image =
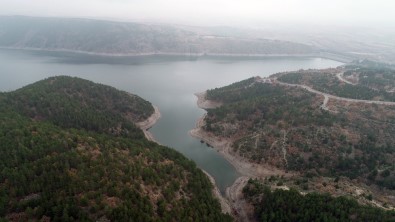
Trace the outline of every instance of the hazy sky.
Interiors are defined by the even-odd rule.
[[[93,17],[169,23],[204,25],[236,25],[278,22],[289,22],[331,24],[349,24],[388,25],[395,24],[395,0],[390,0],[0,0],[0,15],[20,15],[78,17]]]

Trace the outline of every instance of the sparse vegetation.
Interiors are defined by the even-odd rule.
[[[348,69],[344,74],[345,77],[353,78],[357,80],[357,83],[362,86],[377,90],[390,92],[394,92],[395,88],[395,70],[389,68],[381,67],[371,68],[373,67],[364,67],[354,66],[350,65]]]
[[[220,108],[209,109],[205,121],[205,130],[217,136],[233,139],[233,150],[238,155],[257,163],[265,163],[287,170],[303,172],[313,170],[314,175],[331,176],[329,177],[345,176],[353,179],[357,178],[362,179],[369,184],[373,182],[378,185],[393,190],[395,189],[395,168],[394,164],[395,154],[394,139],[395,107],[366,104],[345,107],[341,104],[337,105],[339,112],[329,112],[320,108],[323,99],[318,95],[310,93],[298,88],[256,82],[254,78],[246,80],[218,89],[208,90],[207,99],[224,103]],[[315,75],[308,71],[306,75],[315,80],[311,83],[332,81],[329,74]],[[281,75],[285,79],[290,76],[289,82],[300,81],[291,79],[305,79],[304,72]],[[373,174],[375,170],[385,167],[386,171],[380,174]]]
[[[358,80],[355,85],[342,83],[336,76],[336,70],[320,71],[310,71],[286,73],[279,76],[278,80],[286,83],[307,85],[319,91],[333,95],[346,98],[368,100],[372,100],[395,101],[395,92],[394,88],[395,80],[395,71],[388,68],[369,68],[350,66],[344,70],[337,70],[337,72],[344,72],[345,78],[353,76],[353,78]]]

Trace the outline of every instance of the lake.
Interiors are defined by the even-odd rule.
[[[132,57],[109,57],[57,52],[49,52],[14,50],[0,50],[0,91],[11,91],[47,77],[57,75],[66,75],[79,77],[115,87],[138,95],[159,107],[162,117],[150,130],[158,142],[164,145],[172,147],[194,161],[201,168],[208,172],[214,177],[221,192],[225,191],[226,187],[231,186],[238,175],[234,167],[213,149],[208,147],[197,139],[191,137],[188,133],[195,125],[197,119],[206,112],[197,107],[195,93],[211,88],[219,87],[257,75],[264,77],[277,72],[289,71],[301,69],[335,67],[342,64],[336,61],[319,58],[281,57],[265,58],[219,57],[156,56]]]

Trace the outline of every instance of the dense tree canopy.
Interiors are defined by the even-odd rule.
[[[54,77],[10,93],[0,94],[0,220],[22,221],[33,220],[70,221],[96,221],[100,220],[123,221],[230,221],[232,217],[222,214],[218,201],[212,197],[212,185],[203,172],[197,168],[195,164],[174,150],[146,140],[141,131],[130,120],[139,121],[150,115],[153,109],[149,103],[136,96],[132,96],[109,87],[96,84],[81,79],[66,77]],[[118,131],[110,130],[120,124]]]
[[[354,200],[344,197],[332,197],[328,194],[311,193],[304,195],[293,189],[287,190],[278,189],[271,191],[269,187],[266,187],[257,180],[250,180],[243,190],[243,192],[249,202],[253,204],[255,208],[255,216],[258,221],[266,222],[267,221],[279,222],[284,221],[304,221],[308,222],[313,221],[384,221],[395,221],[395,211],[387,211],[377,208],[367,206],[363,206],[359,204]]]

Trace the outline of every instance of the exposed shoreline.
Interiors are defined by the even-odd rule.
[[[232,153],[232,148],[231,146],[233,141],[229,139],[219,138],[214,136],[209,133],[205,132],[202,128],[204,125],[204,116],[198,119],[196,127],[189,132],[191,136],[201,140],[208,144],[218,151],[227,161],[233,165],[239,174],[252,178],[259,177],[263,177],[273,175],[286,175],[285,171],[274,168],[270,166],[265,166],[261,164],[252,163]]]
[[[249,212],[254,208],[250,206],[244,198],[243,191],[243,189],[248,182],[249,178],[251,177],[241,176],[235,180],[234,184],[226,189],[226,197],[229,202],[232,203],[232,208],[236,213],[237,211],[237,215],[233,215],[236,217],[241,221],[252,221],[252,219],[248,216],[253,214]]]
[[[244,159],[236,154],[232,152],[232,146],[233,140],[228,138],[223,138],[217,137],[208,132],[204,131],[202,127],[205,125],[204,119],[205,115],[197,120],[196,127],[189,132],[191,136],[199,139],[212,146],[228,161],[229,161],[242,176],[253,177],[263,177],[273,175],[286,175],[285,171],[281,170],[275,168],[270,166],[266,166],[259,164],[252,163]],[[206,91],[201,93],[197,93],[195,94],[198,98],[197,104],[199,108],[206,109],[215,108],[220,106],[220,103],[213,101],[207,100],[205,99]]]
[[[234,184],[226,189],[226,196],[221,198],[226,198],[228,204],[229,203],[232,210],[232,215],[241,221],[249,221],[249,208],[248,203],[244,200],[242,192],[243,188],[250,178],[261,178],[273,175],[282,175],[287,176],[291,175],[282,170],[266,165],[258,164],[249,162],[232,151],[232,146],[233,140],[229,138],[221,138],[203,130],[205,123],[204,119],[206,114],[197,120],[196,127],[189,132],[191,136],[201,140],[208,144],[218,151],[236,170],[241,176],[235,180]],[[195,93],[198,99],[197,102],[198,108],[207,109],[219,107],[222,103],[211,101],[206,99],[206,92]]]
[[[211,109],[219,107],[223,104],[222,103],[209,100],[206,100],[207,91],[202,92],[193,94],[197,97],[197,106],[202,109]]]
[[[56,52],[73,53],[77,54],[94,56],[113,57],[132,57],[155,56],[185,56],[202,57],[206,56],[210,57],[233,57],[256,58],[285,58],[289,57],[300,58],[321,58],[333,60],[340,62],[345,63],[352,61],[352,58],[344,58],[344,56],[340,54],[333,54],[318,52],[314,53],[296,54],[258,54],[250,53],[252,54],[240,53],[193,53],[171,52],[144,52],[136,53],[138,52],[130,53],[119,53],[97,52],[93,52],[80,50],[62,49],[47,49],[43,48],[23,47],[10,47],[0,46],[0,49],[11,50],[39,51],[46,52]]]
[[[156,124],[157,121],[161,118],[161,114],[158,107],[154,105],[153,104],[154,109],[154,113],[148,118],[145,120],[141,122],[136,123],[137,126],[143,131],[146,138],[150,141],[151,141],[155,142],[159,144],[155,139],[152,133],[148,131],[152,126]]]

